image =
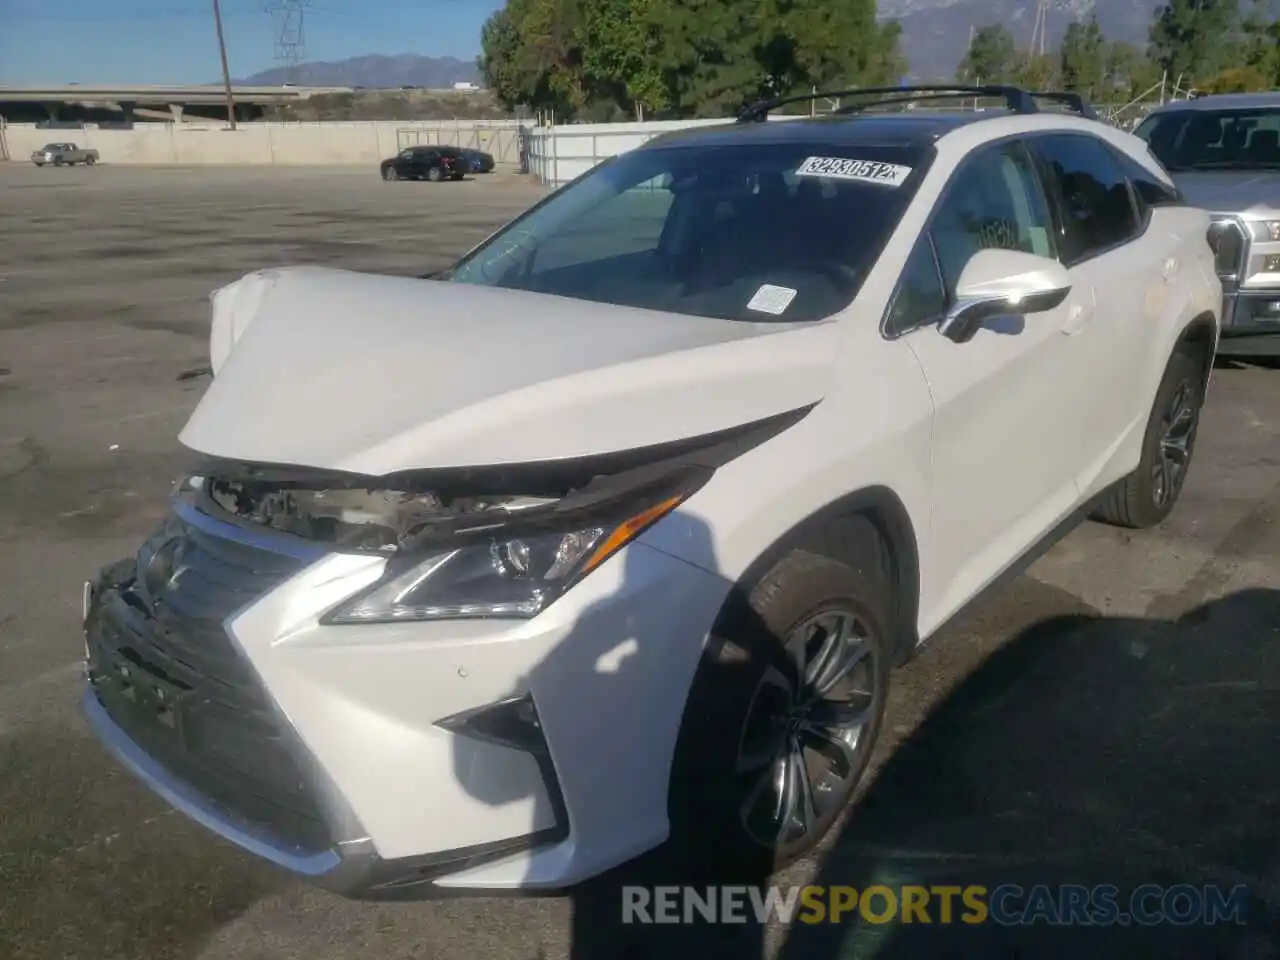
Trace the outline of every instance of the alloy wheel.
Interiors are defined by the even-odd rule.
[[[749,786],[738,813],[747,832],[757,842],[771,848],[791,846],[830,819],[847,800],[852,787],[863,770],[869,750],[870,726],[879,696],[877,649],[866,621],[847,609],[828,610],[807,617],[786,637],[784,662],[767,670],[752,700],[739,744],[736,769]]]
[[[1152,465],[1152,495],[1157,507],[1163,508],[1176,496],[1182,484],[1188,467],[1197,424],[1197,412],[1194,388],[1188,380],[1183,380],[1176,388],[1163,418],[1157,455]]]

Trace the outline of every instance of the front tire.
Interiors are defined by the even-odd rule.
[[[1145,529],[1161,523],[1172,511],[1181,493],[1190,465],[1197,435],[1204,390],[1204,369],[1199,359],[1187,350],[1179,349],[1172,357],[1159,387],[1144,435],[1141,460],[1137,469],[1110,490],[1092,516],[1095,520],[1117,526],[1135,529]]]
[[[840,540],[858,560],[849,564],[799,548],[787,554],[758,582],[739,611],[726,611],[708,643],[686,707],[673,765],[669,806],[674,848],[703,865],[759,877],[782,868],[813,850],[828,833],[858,788],[883,722],[892,656],[892,594],[883,541],[870,521],[857,516],[840,522]]]
[[[442,179],[442,173],[439,167],[432,167],[427,172],[427,179],[431,182],[440,182]]]
[[[383,169],[382,174],[382,179],[387,182],[392,182],[399,179],[399,175],[395,168],[390,166]]]

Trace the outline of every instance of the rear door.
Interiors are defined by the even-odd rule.
[[[1067,438],[1077,451],[1077,482],[1087,495],[1115,479],[1112,459],[1134,429],[1143,430],[1147,416],[1144,377],[1151,339],[1158,331],[1148,322],[1153,299],[1160,297],[1164,270],[1176,270],[1176,264],[1168,264],[1178,241],[1145,230],[1125,171],[1114,150],[1099,138],[1085,133],[1043,135],[1030,141],[1058,213],[1058,256],[1080,288],[1091,288],[1096,298],[1096,310],[1085,311],[1065,332],[1076,352],[1089,359],[1076,370],[1085,388],[1078,396],[1080,418]]]
[[[922,550],[941,610],[953,611],[990,582],[1070,512],[1079,500],[1075,477],[1079,456],[1072,439],[1079,433],[1079,395],[1086,362],[1063,331],[1092,309],[1092,291],[1075,289],[1061,306],[1041,313],[993,319],[968,342],[956,343],[938,333],[937,322],[953,301],[959,275],[974,252],[996,246],[1055,258],[1055,224],[1033,160],[1019,142],[1007,141],[976,150],[954,174],[904,270],[886,322],[886,334],[905,338],[923,368],[935,405],[932,466],[934,491],[929,550]]]

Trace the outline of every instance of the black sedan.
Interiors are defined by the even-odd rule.
[[[394,157],[383,161],[380,168],[382,179],[389,181],[411,179],[425,179],[436,182],[448,179],[462,180],[465,174],[471,171],[471,162],[459,148],[450,146],[418,146],[406,148]]]
[[[489,173],[493,172],[495,165],[495,160],[493,156],[486,152],[470,148],[463,148],[462,151],[467,157],[471,163],[471,168],[473,173]]]

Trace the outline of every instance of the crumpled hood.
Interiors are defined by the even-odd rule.
[[[409,469],[516,463],[587,456],[694,437],[802,407],[820,400],[834,371],[835,324],[751,324],[677,315],[458,283],[381,276],[317,267],[294,267],[253,273],[215,294],[210,353],[216,376],[179,437],[187,447],[214,456],[379,475]]]
[[[1206,171],[1174,173],[1173,178],[1189,203],[1214,213],[1247,213],[1263,214],[1280,209],[1280,171]]]

